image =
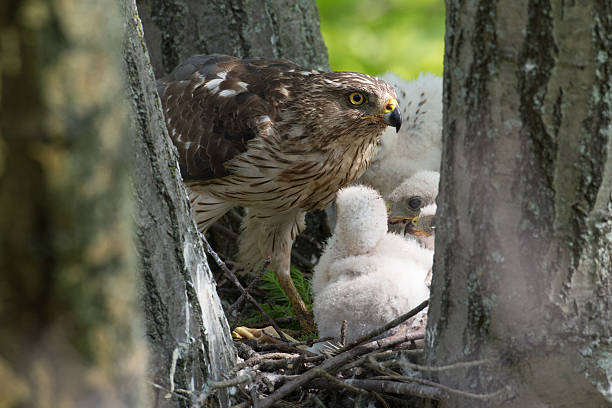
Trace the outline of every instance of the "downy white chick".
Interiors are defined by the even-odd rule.
[[[390,205],[391,216],[390,221],[391,225],[390,230],[395,232],[414,235],[424,247],[434,250],[434,244],[435,238],[434,231],[434,223],[437,207],[435,201],[438,193],[440,174],[436,171],[420,171],[404,181],[392,191],[388,198]],[[411,219],[418,215],[418,219],[413,223]]]
[[[314,271],[312,289],[314,297],[313,310],[320,337],[332,336],[339,340],[342,321],[347,320],[347,341],[351,341],[409,311],[429,297],[429,291],[425,283],[425,277],[432,264],[433,252],[421,247],[415,240],[406,240],[402,236],[387,232],[387,213],[385,203],[376,190],[363,186],[352,186],[339,191],[337,195],[337,222],[334,234],[330,239]]]
[[[416,80],[408,82],[392,73],[386,73],[381,77],[395,88],[398,95],[399,104],[402,112],[403,124],[398,134],[393,130],[387,130],[383,133],[380,145],[372,160],[370,168],[362,175],[358,182],[374,188],[386,197],[404,180],[420,170],[432,170],[439,171],[441,158],[442,110],[442,78],[430,73],[421,73]]]

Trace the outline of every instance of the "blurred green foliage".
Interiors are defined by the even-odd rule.
[[[356,71],[376,75],[392,71],[408,80],[416,78],[420,72],[425,71],[442,75],[444,40],[444,0],[316,0],[319,11],[322,33],[328,49],[330,63],[332,70]]]

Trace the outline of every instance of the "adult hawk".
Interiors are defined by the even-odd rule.
[[[400,129],[401,117],[394,89],[383,81],[367,75],[349,72],[320,72],[301,67],[287,60],[273,59],[242,59],[221,55],[194,55],[157,84],[169,133],[178,150],[181,173],[190,193],[193,214],[200,230],[204,231],[231,208],[240,205],[247,209],[239,243],[241,260],[251,266],[271,256],[271,266],[288,296],[303,327],[312,321],[289,275],[291,245],[304,226],[305,211],[326,207],[333,200],[338,189],[351,183],[367,168],[378,140],[387,125]]]

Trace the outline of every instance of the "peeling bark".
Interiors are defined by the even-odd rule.
[[[154,395],[154,406],[192,406],[197,399],[204,400],[209,392],[207,383],[223,379],[221,374],[229,371],[236,359],[228,324],[224,316],[204,250],[195,226],[189,215],[187,194],[181,180],[176,151],[167,133],[152,71],[143,39],[143,33],[134,0],[125,0],[124,7],[127,29],[124,55],[134,127],[134,153],[133,180],[137,210],[136,223],[138,248],[140,255],[140,267],[143,279],[142,294],[146,318],[147,336],[151,350],[150,381],[164,389],[152,388]],[[209,402],[221,407],[228,406],[229,396],[226,390],[219,390]],[[176,389],[186,390],[192,393],[187,402],[175,393],[168,399],[165,394]]]
[[[427,354],[432,366],[491,357],[497,363],[487,368],[474,368],[452,375],[439,374],[437,379],[446,385],[473,392],[491,392],[509,384],[511,391],[499,401],[480,402],[457,398],[440,406],[567,407],[605,407],[612,403],[612,279],[612,127],[610,120],[612,105],[612,4],[603,0],[566,1],[526,0],[513,2],[448,0],[445,67],[443,156],[436,249],[428,331]]]

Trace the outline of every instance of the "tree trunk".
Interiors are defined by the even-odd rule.
[[[325,70],[329,70],[326,48],[320,33],[318,13],[314,0],[228,0],[224,1],[212,0],[137,0],[138,6],[142,18],[151,59],[155,74],[159,77],[169,72],[184,60],[194,54],[208,54],[217,53],[243,57],[253,57],[284,58],[308,67]]]
[[[307,67],[329,71],[327,52],[320,31],[317,7],[314,0],[137,0],[138,9],[144,26],[145,38],[156,77],[162,77],[191,55],[200,53],[209,54],[216,53],[232,55],[239,57],[260,57],[288,59]],[[307,214],[305,231],[297,237],[294,246],[292,262],[303,271],[311,269],[321,253],[324,242],[331,236],[325,212],[316,210]],[[210,243],[219,252],[231,258],[237,251],[237,239],[228,237],[226,232],[211,228],[207,234]],[[231,231],[240,231],[240,217],[233,212],[219,221]]]
[[[486,393],[508,385],[509,389],[496,400],[505,407],[605,407],[612,401],[612,278],[612,130],[610,120],[612,100],[612,4],[605,0],[562,1],[532,0],[505,2],[447,0],[443,154],[435,262],[428,330],[427,355],[432,366],[468,360],[492,359],[492,363],[473,368],[441,372],[436,378],[444,384],[464,391]],[[456,407],[494,406],[493,400],[479,401],[458,396],[442,405]]]
[[[143,283],[142,296],[145,310],[147,335],[151,350],[150,381],[154,383],[154,406],[199,406],[207,396],[207,383],[218,380],[235,364],[235,356],[228,324],[224,316],[202,244],[193,221],[189,215],[187,194],[181,180],[176,151],[167,133],[146,48],[142,40],[143,33],[134,0],[124,0],[125,14],[128,30],[125,42],[125,67],[129,81],[129,97],[132,107],[134,130],[134,154],[133,179],[137,209],[136,225]],[[222,407],[228,406],[229,395],[225,389],[216,393],[216,404]],[[186,401],[185,394],[173,393],[177,388],[191,393]]]
[[[1,114],[0,147],[0,331],[0,405],[8,407],[54,407],[58,406],[141,407],[146,356],[141,319],[136,298],[135,252],[132,243],[130,194],[127,163],[131,160],[123,95],[120,50],[122,26],[118,8],[113,3],[4,0],[0,7]]]

